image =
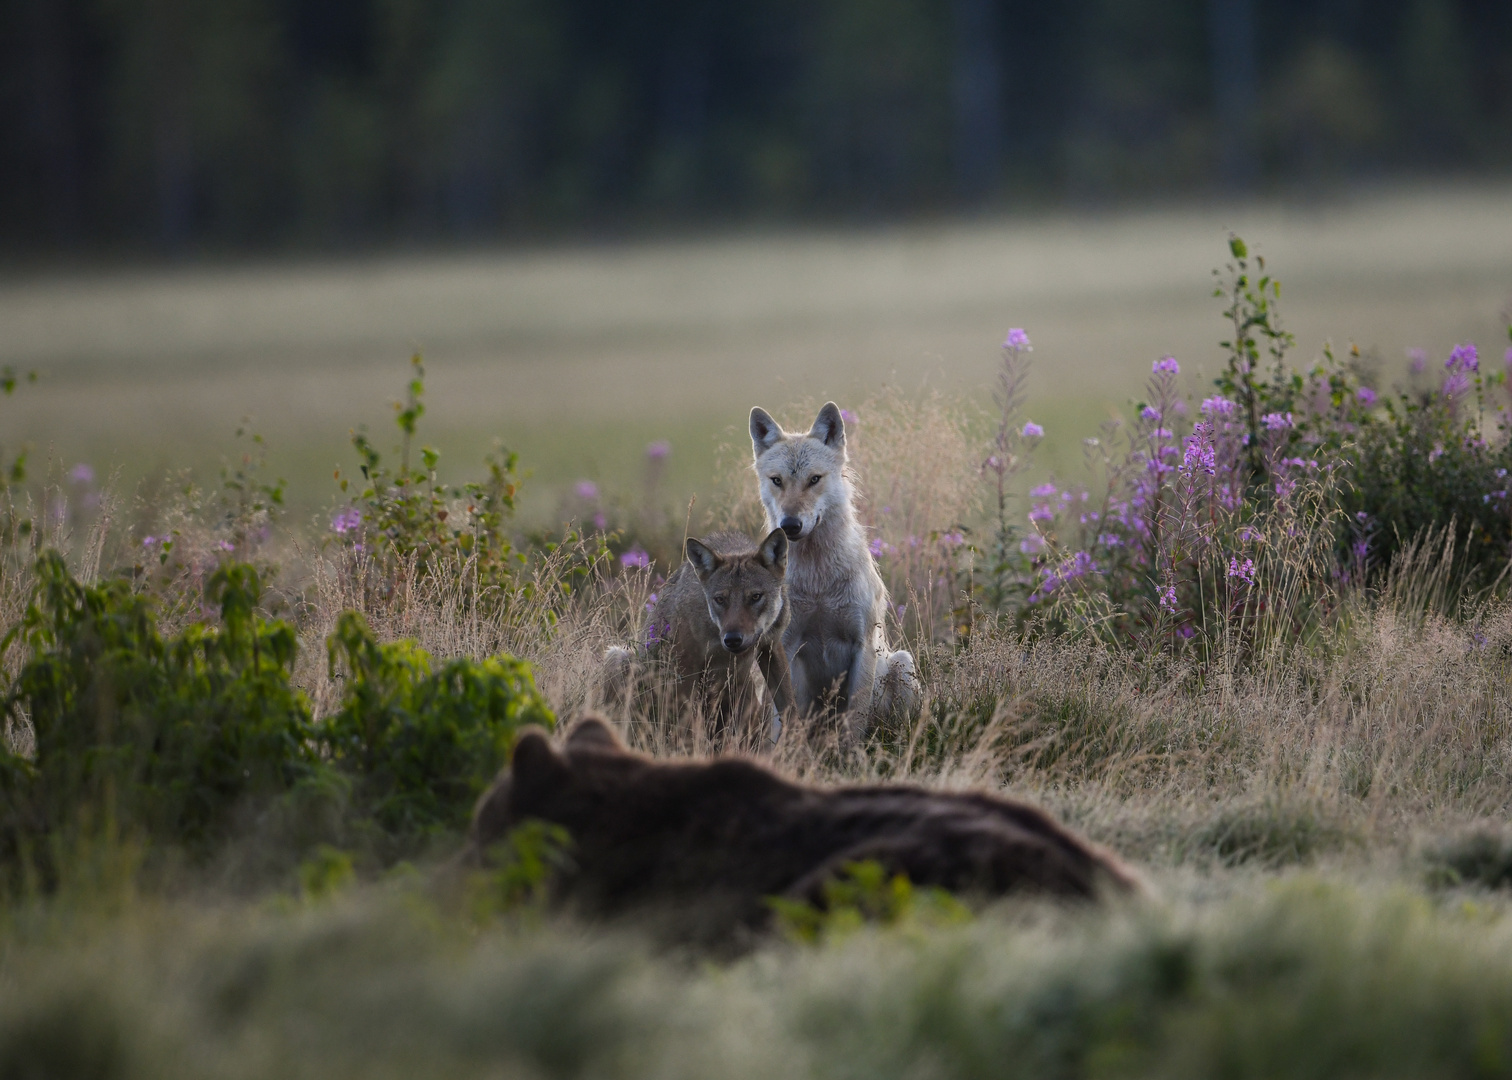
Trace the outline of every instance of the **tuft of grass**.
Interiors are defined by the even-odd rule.
[[[1211,821],[1196,831],[1187,847],[1188,855],[1208,855],[1227,867],[1251,864],[1271,869],[1308,863],[1319,854],[1344,847],[1353,836],[1313,805],[1267,798],[1261,802],[1232,804],[1219,809]]]
[[[1512,837],[1505,829],[1484,826],[1465,831],[1429,847],[1423,853],[1429,884],[1437,887],[1476,886],[1491,889],[1512,887]]]

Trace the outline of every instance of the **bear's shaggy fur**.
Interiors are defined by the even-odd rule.
[[[914,882],[987,897],[1021,892],[1080,899],[1139,889],[1131,871],[1031,806],[983,794],[938,792],[901,784],[823,788],[792,783],[751,761],[735,757],[684,763],[660,762],[626,750],[605,721],[589,716],[576,725],[559,753],[540,730],[528,731],[518,740],[510,766],[480,800],[472,823],[471,848],[478,859],[524,820],[539,819],[565,827],[573,839],[572,867],[556,881],[559,898],[589,915],[616,915],[634,911],[663,916],[678,937],[709,939],[760,927],[770,916],[765,897],[778,896],[822,903],[824,883],[853,861],[874,860]]]

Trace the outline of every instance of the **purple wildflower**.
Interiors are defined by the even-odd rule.
[[[234,543],[229,540],[223,539],[217,543],[218,548],[223,551],[228,552],[234,551],[235,547]]]
[[[1478,350],[1472,341],[1455,346],[1445,364],[1446,370],[1455,371],[1478,372]]]
[[[603,532],[607,527],[607,519],[604,512],[600,511],[595,513],[592,520],[596,529]]]
[[[1097,564],[1088,551],[1080,551],[1075,553],[1070,562],[1061,572],[1063,578],[1070,577],[1078,577],[1099,572]]]
[[[1237,404],[1224,397],[1219,396],[1205,399],[1201,406],[1201,411],[1210,416],[1222,416],[1226,417],[1233,416],[1237,410]]]
[[[1021,433],[1024,438],[1039,438],[1044,436],[1044,430],[1042,426],[1029,420],[1024,426]]]
[[[331,520],[331,530],[339,535],[343,535],[360,527],[362,520],[362,514],[356,506],[348,506],[337,512]]]
[[[1185,451],[1182,468],[1190,476],[1200,471],[1212,476],[1217,472],[1216,454],[1211,438],[1211,426],[1205,423],[1200,423],[1195,426],[1194,433],[1185,440]]]
[[[592,501],[598,498],[599,492],[596,484],[590,480],[580,480],[575,486],[575,491],[578,497],[587,501]]]
[[[949,532],[944,534],[940,538],[940,542],[942,546],[948,549],[962,545],[965,541],[964,535],[959,532]]]
[[[1030,496],[1038,498],[1054,498],[1058,493],[1058,488],[1052,483],[1046,483],[1030,490]]]
[[[75,484],[86,485],[93,483],[95,477],[95,473],[92,467],[85,463],[78,463],[70,472],[70,478]]]
[[[1363,564],[1367,558],[1369,547],[1368,541],[1361,539],[1354,542],[1351,547],[1352,552],[1356,561]]]
[[[1032,522],[1045,521],[1052,521],[1056,515],[1053,510],[1048,504],[1037,504],[1031,510],[1028,515],[1028,519]]]
[[[856,424],[856,414],[850,410],[846,409],[840,409],[840,415],[843,423],[849,425]]]
[[[1161,418],[1161,412],[1147,405],[1142,407],[1140,414],[1145,421],[1153,423],[1158,422]]]
[[[1375,391],[1369,387],[1361,386],[1356,393],[1357,401],[1363,406],[1367,408],[1374,406],[1377,400],[1377,395]]]
[[[874,559],[880,559],[884,553],[890,546],[885,543],[880,537],[873,537],[869,543],[869,549],[870,553]]]
[[[671,448],[670,443],[666,440],[657,440],[648,444],[646,448],[646,455],[649,460],[654,461],[659,461],[664,459],[669,455]]]
[[[1284,414],[1277,412],[1267,414],[1262,417],[1262,423],[1267,430],[1275,431],[1284,430],[1292,427],[1294,423],[1293,414],[1289,412]]]
[[[1177,612],[1177,603],[1176,590],[1174,586],[1163,586],[1158,591],[1159,600],[1161,608],[1173,614]]]
[[[646,644],[648,648],[670,638],[671,626],[670,622],[659,625],[653,621],[648,624],[646,632]]]
[[[1024,555],[1036,555],[1042,553],[1046,547],[1046,543],[1040,535],[1036,533],[1028,536],[1020,542],[1019,549]]]
[[[160,542],[159,538],[149,535],[144,537],[142,543],[144,548],[150,548]]]
[[[651,561],[649,555],[639,547],[635,547],[621,555],[619,561],[624,568],[648,568]]]
[[[658,594],[653,592],[649,595],[645,605],[645,610],[649,613],[653,611],[658,601]]]
[[[1188,640],[1195,636],[1195,628],[1190,625],[1184,625],[1177,630],[1178,636],[1185,640]]]
[[[1174,357],[1168,355],[1154,362],[1152,369],[1153,373],[1158,374],[1178,374],[1180,369],[1178,363]]]
[[[1026,332],[1021,328],[1010,328],[1002,348],[1023,352],[1032,351],[1032,345]]]
[[[1253,559],[1245,559],[1242,564],[1235,557],[1231,557],[1227,574],[1228,578],[1237,578],[1249,585],[1253,586],[1256,581],[1256,573]]]
[[[1425,350],[1416,347],[1407,349],[1407,353],[1410,363],[1410,369],[1413,374],[1420,374],[1425,370],[1427,362],[1427,355]]]
[[[1470,378],[1464,371],[1454,370],[1445,378],[1441,388],[1443,396],[1450,399],[1457,398],[1469,391],[1471,385]]]

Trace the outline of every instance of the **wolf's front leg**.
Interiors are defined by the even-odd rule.
[[[877,626],[863,626],[858,638],[857,650],[849,672],[848,685],[849,693],[844,721],[844,741],[849,746],[859,745],[866,737],[871,728],[878,654],[875,644],[878,634]]]
[[[794,682],[786,653],[780,642],[763,643],[758,646],[757,663],[767,690],[779,716],[787,715],[793,710],[795,702]]]
[[[788,664],[791,690],[795,707],[799,715],[811,715],[815,712],[816,699],[823,684],[810,670],[809,660],[812,655],[812,647],[800,637],[796,642],[786,638],[784,650]]]

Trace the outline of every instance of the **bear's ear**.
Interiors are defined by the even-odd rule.
[[[821,408],[809,436],[835,449],[843,449],[845,445],[844,421],[837,405],[833,402],[828,402]]]
[[[750,416],[749,425],[753,446],[754,454],[757,458],[782,438],[784,434],[781,428],[765,410],[759,407],[753,407]]]
[[[689,538],[686,542],[685,548],[688,561],[693,567],[700,581],[704,580],[720,566],[722,562],[721,558],[702,542],[694,538]]]
[[[584,749],[618,752],[624,749],[623,745],[609,723],[600,717],[590,714],[580,719],[566,740],[566,749],[570,751]]]
[[[758,549],[758,556],[763,566],[772,571],[780,577],[784,576],[788,551],[788,539],[784,531],[779,528],[773,530],[762,542]]]
[[[567,762],[552,749],[542,728],[529,727],[516,740],[511,764],[509,801],[513,817],[517,820],[521,817],[529,816],[571,779],[571,769]]]

